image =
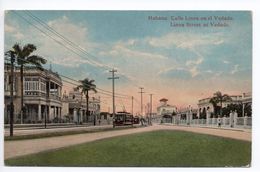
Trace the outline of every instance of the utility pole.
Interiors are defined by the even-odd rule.
[[[150,121],[150,125],[152,125],[152,121],[151,120],[152,120],[151,115],[152,117],[152,98],[153,94],[150,94]]]
[[[133,103],[134,97],[132,95],[132,103],[131,110],[133,116]]]
[[[110,79],[112,79],[112,91],[113,97],[112,95],[113,99],[112,97],[113,107],[112,105],[113,109],[113,119],[115,116],[115,90],[114,81],[115,79],[119,79],[119,77],[115,77],[114,75],[116,71],[117,73],[117,70],[113,69],[110,71],[108,71],[112,73],[112,77],[107,78]]]
[[[10,96],[10,136],[13,136],[13,127],[14,111],[13,97],[13,93],[14,89],[13,91],[14,81],[14,60],[15,62],[14,54],[15,53],[11,52],[11,81]]]
[[[145,88],[141,87],[140,88],[141,91],[139,92],[141,95],[141,115],[143,115],[143,99],[142,94],[146,92],[143,92],[143,89]]]

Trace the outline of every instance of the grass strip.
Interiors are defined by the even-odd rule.
[[[105,128],[89,129],[91,130],[84,129],[76,131],[61,131],[46,133],[34,134],[24,135],[20,135],[9,137],[11,136],[5,136],[4,139],[6,141],[17,141],[21,140],[36,139],[51,137],[55,137],[62,136],[71,135],[80,134],[91,133],[107,131],[123,130],[126,129],[138,128],[140,126],[134,126],[132,127],[127,127]]]

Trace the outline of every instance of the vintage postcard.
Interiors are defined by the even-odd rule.
[[[6,10],[4,17],[4,129],[4,166],[96,167],[251,167],[252,122],[253,118],[252,109],[252,11],[84,11]]]

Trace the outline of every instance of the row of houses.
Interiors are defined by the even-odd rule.
[[[42,123],[45,119],[49,122],[68,122],[66,121],[82,123],[83,122],[93,121],[93,117],[98,115],[100,112],[100,97],[91,97],[89,101],[89,111],[90,116],[87,116],[86,104],[86,100],[77,89],[72,90],[68,93],[62,93],[62,88],[63,84],[61,78],[58,73],[52,71],[52,70],[41,69],[34,67],[30,67],[28,66],[24,68],[24,76],[23,83],[21,83],[20,76],[20,69],[15,66],[14,73],[14,93],[13,91],[14,98],[14,123]],[[11,71],[9,65],[6,65],[4,71],[4,94],[5,98],[4,105],[4,117],[5,123],[9,123],[10,105]],[[24,91],[23,92],[23,109],[21,106],[21,84],[23,84]],[[23,113],[20,112],[23,110]]]
[[[157,108],[157,115],[153,117],[155,122],[156,121],[160,120],[160,122],[169,123],[173,123],[177,121],[175,120],[181,121],[181,120],[188,124],[193,120],[200,119],[206,123],[212,118],[218,118],[215,114],[214,116],[215,111],[214,107],[210,100],[212,97],[202,99],[198,100],[198,103],[196,108],[189,106],[185,108],[180,108],[179,110],[176,106],[172,105],[169,105],[167,99],[163,98],[160,100],[160,104]],[[241,111],[237,112],[238,110],[239,109],[232,110],[236,113],[237,117],[251,117],[252,103],[252,93],[251,92],[247,93],[243,93],[240,95],[230,95],[231,100],[222,102],[222,108],[226,108],[230,105],[241,105],[242,107]],[[222,112],[224,113],[222,117],[230,117],[230,112]]]
[[[23,85],[24,89],[23,96],[23,108],[21,108],[21,89],[20,72],[19,68],[14,68],[14,123],[42,123],[45,118],[47,122],[73,122],[80,123],[93,121],[97,118],[106,121],[112,121],[111,114],[100,114],[100,97],[91,97],[89,101],[89,116],[87,115],[86,100],[84,95],[83,97],[79,90],[75,88],[67,93],[62,91],[63,84],[61,78],[58,73],[54,72],[51,70],[41,69],[34,67],[30,67],[26,66],[24,70],[24,74]],[[164,98],[160,100],[160,104],[157,108],[157,113],[152,113],[152,118],[158,122],[172,122],[177,119],[188,121],[194,119],[207,119],[212,118],[212,114],[214,111],[214,107],[210,102],[211,97],[210,97],[199,100],[196,108],[190,106],[185,108],[179,109],[176,106],[168,104],[168,100]],[[4,91],[5,101],[4,107],[5,123],[9,123],[10,105],[10,82],[11,78],[10,71],[10,66],[6,65],[4,77]],[[230,95],[232,101],[224,102],[222,106],[226,107],[230,104],[242,104],[242,112],[238,116],[249,116],[252,114],[245,114],[245,107],[252,106],[252,93],[244,93],[240,95]],[[23,109],[23,115],[21,115],[21,109]]]

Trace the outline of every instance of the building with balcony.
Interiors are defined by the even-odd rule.
[[[62,98],[62,118],[65,119],[70,122],[79,123],[94,122],[94,120],[96,120],[100,118],[100,98],[98,97],[90,97],[89,100],[89,115],[87,115],[87,110],[86,99],[84,95],[82,95],[80,91],[76,88],[73,89],[73,90],[68,93],[68,95],[65,91]]]
[[[46,116],[47,122],[53,122],[54,118],[59,118],[61,115],[61,109],[62,105],[61,100],[61,96],[62,82],[60,76],[56,73],[50,70],[42,69],[35,67],[29,66],[31,67],[26,66],[24,69],[24,74],[23,83],[21,83],[20,78],[20,71],[19,67],[14,67],[14,112],[14,123],[40,123],[44,121]],[[4,71],[4,85],[5,103],[4,107],[5,119],[5,123],[9,123],[10,109],[10,94],[11,82],[10,84],[11,77],[11,73],[10,66],[6,65]],[[21,84],[23,84],[23,107],[22,109],[21,102]],[[23,108],[23,115],[20,114]],[[22,121],[20,120],[22,115]]]

